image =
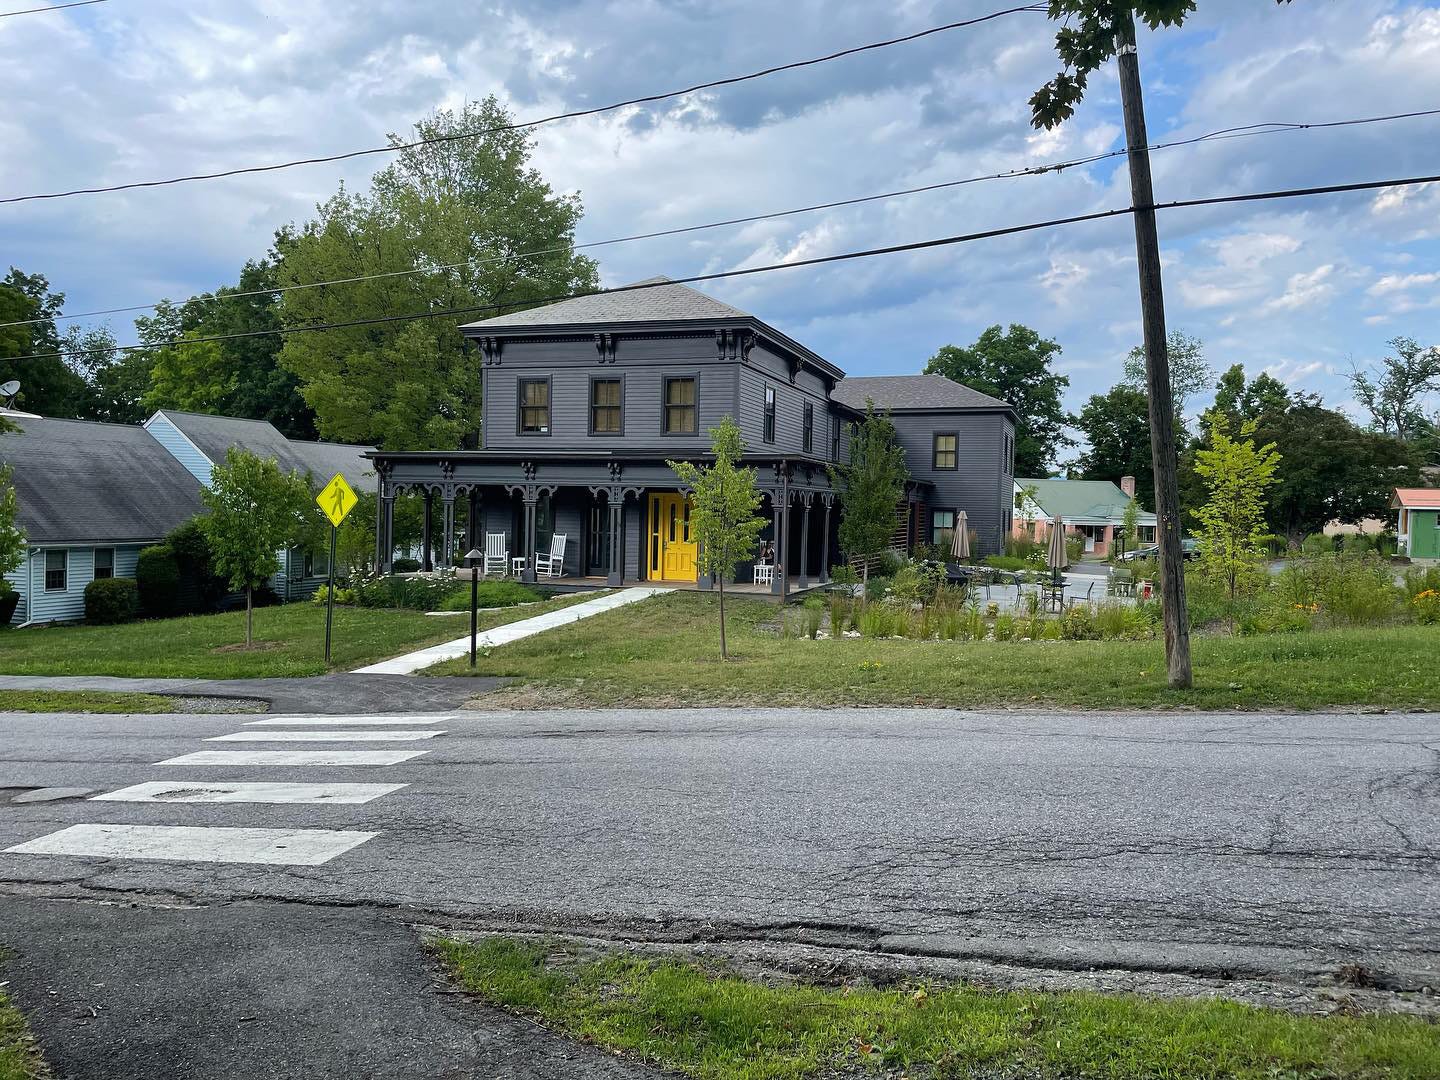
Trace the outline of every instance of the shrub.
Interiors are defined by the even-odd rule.
[[[201,525],[201,519],[197,517],[179,526],[170,533],[164,542],[174,554],[179,574],[179,612],[192,613],[213,611],[229,591],[228,585],[214,570],[208,541]],[[140,582],[142,605],[144,601],[145,586]]]
[[[880,576],[888,578],[893,577],[905,563],[906,559],[893,550],[887,550],[879,554],[877,572]]]
[[[1412,612],[1417,622],[1423,625],[1434,625],[1440,622],[1440,591],[1432,589],[1426,589],[1412,597],[1410,601]]]
[[[1421,593],[1427,591],[1440,593],[1440,566],[1433,566],[1423,569],[1412,567],[1407,569],[1404,574],[1402,588],[1403,593],[1407,599],[1412,600]]]
[[[421,562],[415,559],[402,557],[394,560],[392,569],[395,574],[420,572],[421,567]]]
[[[1038,551],[1043,556],[1042,545],[1036,543],[1033,539],[1016,537],[1006,537],[1004,548],[1004,556],[1025,561]]]
[[[868,638],[882,638],[896,636],[900,613],[885,604],[870,604],[859,615],[859,630],[862,636]]]
[[[847,564],[839,564],[830,568],[830,579],[834,584],[844,586],[853,586],[860,583],[860,575],[856,570]]]
[[[934,599],[945,580],[945,571],[942,563],[914,561],[902,566],[891,579],[890,591],[896,600],[907,604],[928,603]]]
[[[1011,641],[1017,637],[1016,628],[1016,617],[1010,614],[996,616],[993,625],[994,638],[997,642],[1004,641]]]
[[[181,576],[178,560],[172,547],[168,543],[144,548],[139,552],[133,584],[137,590],[137,602],[148,616],[161,618],[173,616],[181,610]]]
[[[866,600],[882,600],[890,589],[891,579],[886,576],[871,576],[866,586]]]
[[[139,597],[136,580],[129,578],[103,578],[90,581],[84,591],[85,617],[87,622],[100,625],[123,623],[135,619],[140,611]]]
[[[453,579],[387,576],[361,584],[356,590],[358,604],[370,608],[402,608],[425,611],[436,610],[455,589]]]
[[[1060,636],[1066,640],[1097,640],[1101,635],[1094,622],[1091,612],[1087,606],[1077,605],[1068,609],[1060,618]]]
[[[1334,553],[1335,547],[1334,539],[1322,534],[1308,534],[1301,543],[1301,551],[1303,555],[1314,556]]]
[[[357,590],[341,586],[336,586],[334,604],[339,605],[353,605],[358,602]],[[325,605],[329,596],[329,587],[327,583],[318,587],[311,597],[312,604]]]
[[[543,597],[539,591],[525,584],[510,580],[480,581],[476,587],[478,608],[500,608],[541,601]],[[448,591],[435,610],[456,611],[468,611],[470,606],[470,587],[468,582],[457,586],[452,584],[447,586]]]
[[[992,568],[1009,571],[1022,571],[1028,569],[1030,565],[1026,558],[1007,555],[993,555],[984,558],[984,564]]]

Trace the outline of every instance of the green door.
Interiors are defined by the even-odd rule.
[[[1410,534],[1411,540],[1409,554],[1412,558],[1433,559],[1440,558],[1440,526],[1440,511],[1428,510],[1411,510],[1410,515]]]

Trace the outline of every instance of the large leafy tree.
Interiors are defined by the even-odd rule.
[[[1060,401],[1070,379],[1052,371],[1052,363],[1061,350],[1057,343],[1020,324],[1012,324],[1005,331],[997,324],[986,329],[971,347],[943,346],[928,362],[924,371],[941,375],[1008,402],[1017,411],[1015,467],[1017,476],[1038,477],[1046,475],[1059,449],[1073,441],[1063,432],[1067,417]]]
[[[1196,454],[1196,470],[1207,485],[1209,499],[1195,511],[1200,527],[1201,570],[1225,582],[1230,598],[1263,572],[1264,544],[1269,535],[1265,526],[1266,490],[1273,485],[1280,456],[1273,443],[1255,445],[1256,421],[1247,421],[1241,424],[1238,437],[1232,437],[1228,418],[1216,415],[1209,420],[1209,446]]]
[[[1212,383],[1213,373],[1205,359],[1203,341],[1179,329],[1172,329],[1167,336],[1167,346],[1171,394],[1178,425],[1183,415],[1185,406],[1195,395],[1208,388]],[[1124,370],[1126,381],[1134,387],[1143,390],[1146,384],[1146,359],[1143,345],[1136,345],[1125,357]]]
[[[17,525],[18,505],[16,491],[13,482],[13,469],[9,466],[0,464],[0,595],[11,589],[3,577],[23,564],[26,547],[24,531]],[[0,435],[9,427],[9,423],[0,418]]]
[[[47,278],[40,274],[27,274],[12,266],[0,285],[0,322],[16,324],[0,328],[0,384],[13,379],[21,381],[21,393],[16,403],[22,408],[45,416],[72,418],[85,416],[88,389],[84,379],[66,362],[62,339],[55,320],[63,311],[65,294],[52,292]],[[31,356],[43,353],[30,359],[9,361],[6,357]]]
[[[312,503],[309,482],[297,473],[283,473],[276,462],[234,447],[227,451],[225,462],[214,467],[211,484],[201,495],[208,513],[201,521],[216,571],[234,588],[246,594],[246,646],[253,644],[253,591],[280,570],[279,551],[311,537],[317,512]]]
[[[1089,446],[1076,462],[1075,473],[1078,479],[1113,480],[1128,475],[1136,477],[1136,497],[1148,510],[1154,506],[1154,482],[1147,395],[1133,386],[1123,383],[1113,387],[1105,395],[1092,395],[1074,420],[1074,425],[1086,436]]]
[[[279,294],[275,292],[275,267],[270,259],[246,262],[236,283],[179,303],[162,302],[153,315],[136,319],[137,335],[149,348],[143,351],[149,372],[149,386],[144,400],[148,409],[169,408],[266,420],[290,438],[314,438],[316,431],[314,415],[300,395],[296,375],[279,364],[280,335],[226,336],[280,328]],[[174,344],[178,340],[222,338]]]
[[[529,162],[536,143],[525,130],[495,130],[514,121],[493,96],[456,111],[439,111],[395,143],[434,138],[446,141],[402,150],[362,194],[343,187],[319,208],[315,220],[281,230],[276,239],[276,281],[285,285],[380,274],[393,276],[284,293],[280,301],[280,319],[286,327],[493,305],[515,310],[551,297],[596,286],[595,262],[573,252],[574,231],[582,212],[579,196],[557,194]],[[474,446],[480,423],[481,358],[464,352],[454,316],[299,333],[285,339],[280,361],[299,377],[302,395],[317,415],[321,436],[400,449]]]
[[[847,556],[865,559],[864,577],[868,584],[869,559],[884,550],[895,530],[897,505],[904,496],[904,486],[909,476],[904,450],[895,427],[887,414],[875,412],[872,403],[867,401],[866,416],[851,431],[849,463],[830,468],[831,483],[841,488],[841,517],[838,536],[841,548]]]
[[[1355,399],[1369,413],[1374,430],[1409,442],[1429,430],[1429,424],[1424,413],[1424,400],[1440,390],[1440,347],[1423,347],[1412,337],[1398,336],[1387,342],[1393,352],[1380,361],[1376,370],[1355,369],[1348,377]]]
[[[734,573],[737,564],[754,556],[765,520],[758,512],[761,501],[755,470],[738,465],[745,452],[745,445],[738,426],[732,417],[726,416],[716,428],[710,429],[712,464],[667,461],[681,483],[690,489],[692,533],[698,544],[698,560],[702,571],[713,578],[718,587],[720,653],[723,660],[727,658],[724,597],[726,579]]]
[[[1116,27],[1136,17],[1153,29],[1163,26],[1179,26],[1196,10],[1196,0],[1049,0],[1048,13],[1051,19],[1062,22],[1055,39],[1056,52],[1063,65],[1063,70],[1037,91],[1030,99],[1033,126],[1051,128],[1071,117],[1086,91],[1089,76],[1115,56],[1120,44],[1116,32]],[[1290,0],[1275,0],[1284,4]]]

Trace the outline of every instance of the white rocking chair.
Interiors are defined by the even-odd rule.
[[[508,550],[504,533],[486,533],[486,540],[482,576],[488,576],[493,573],[503,576],[508,571]]]
[[[564,568],[564,556],[567,538],[567,534],[555,534],[552,538],[549,554],[543,554],[537,551],[535,557],[536,576],[551,577],[563,576]]]

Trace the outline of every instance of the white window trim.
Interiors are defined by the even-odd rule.
[[[42,563],[42,583],[43,591],[47,593],[63,593],[69,591],[69,548],[45,548]],[[48,583],[49,569],[48,565],[50,552],[59,551],[65,560],[63,570],[65,577],[65,585],[60,588],[51,588]]]

